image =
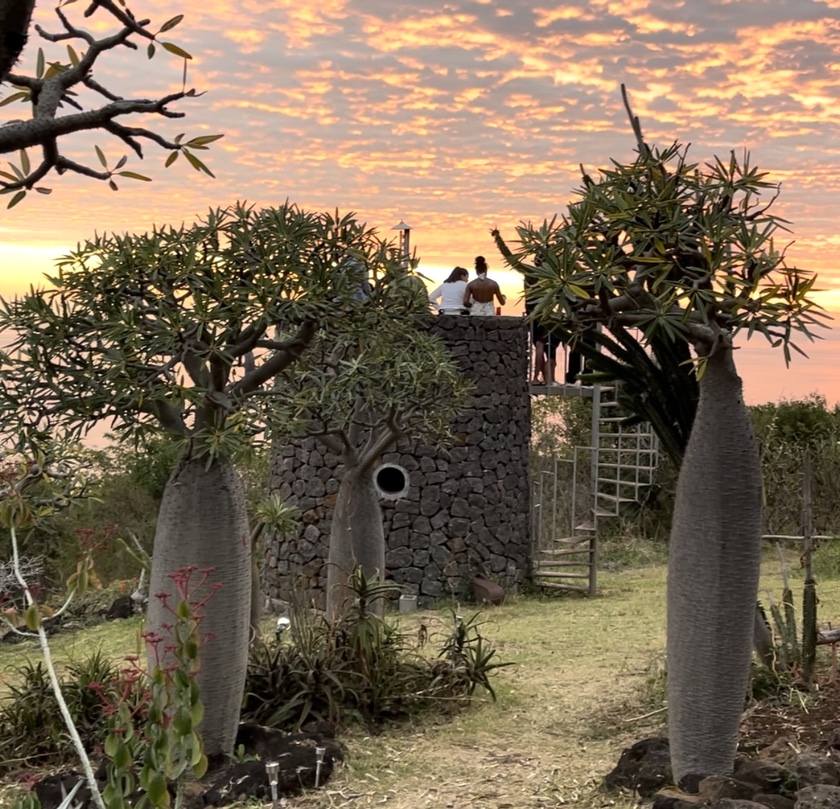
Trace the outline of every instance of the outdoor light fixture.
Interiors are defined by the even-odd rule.
[[[399,231],[398,239],[401,256],[407,267],[410,260],[410,235],[411,227],[401,220],[397,225],[391,228],[391,230]]]
[[[268,761],[265,766],[271,790],[272,800],[272,809],[277,809],[278,789],[279,761]]]
[[[283,633],[290,627],[291,623],[288,617],[283,616],[283,617],[278,618],[276,627],[275,632],[275,636],[278,641],[281,640]]]
[[[318,747],[317,745],[315,749],[316,757],[315,787],[315,788],[319,788],[320,777],[320,773],[326,751],[326,747]]]

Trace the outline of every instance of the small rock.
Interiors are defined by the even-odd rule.
[[[116,598],[104,613],[105,620],[120,620],[129,618],[134,615],[134,602],[130,595],[124,595]]]
[[[477,577],[472,580],[472,586],[476,601],[480,604],[484,604],[501,605],[505,599],[505,593],[501,586],[496,583],[480,577]]]
[[[831,785],[825,785],[820,784],[809,786],[798,791],[796,797],[795,809],[838,809],[840,806],[840,787]]]
[[[772,761],[784,765],[788,764],[799,752],[799,746],[794,738],[782,737],[777,739],[767,747],[758,752],[758,758],[763,760]]]
[[[653,795],[653,800],[652,809],[696,809],[698,807],[706,805],[705,799],[698,795],[694,795],[686,793],[676,787],[667,787],[660,790]]]
[[[761,804],[769,809],[794,809],[795,805],[794,800],[786,796],[773,794],[760,793],[753,796],[753,800],[757,803]]]
[[[836,786],[840,785],[840,764],[834,754],[830,752],[820,754],[811,750],[806,750],[799,753],[789,766],[796,778],[800,790],[804,787],[815,785],[827,785]]]
[[[610,790],[622,788],[632,790],[642,797],[649,797],[662,787],[672,782],[672,775],[670,761],[670,751],[668,739],[661,737],[652,737],[637,742],[623,751],[615,768],[605,777],[604,788]]]
[[[698,791],[710,804],[723,798],[734,799],[751,799],[757,790],[755,785],[741,781],[729,776],[712,775],[705,778],[700,782]]]
[[[700,792],[700,783],[708,776],[698,773],[685,773],[680,779],[678,785],[684,792],[695,794]]]
[[[756,785],[762,793],[775,793],[784,791],[782,787],[788,782],[792,782],[793,778],[792,773],[786,768],[772,760],[753,759],[738,755],[735,762],[734,771],[734,777],[743,782],[747,782]]]

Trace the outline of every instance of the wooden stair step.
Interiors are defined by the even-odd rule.
[[[596,496],[618,504],[623,503],[632,503],[637,502],[634,498],[630,498],[603,493],[597,492]]]
[[[567,573],[546,571],[548,572],[543,572],[535,573],[535,576],[542,578],[563,578],[586,579],[590,578],[590,573]]]
[[[594,553],[594,549],[590,547],[582,547],[584,548],[579,548],[559,550],[555,549],[538,551],[539,553],[551,557],[564,556]]]
[[[545,560],[537,562],[535,568],[538,572],[548,568],[571,567],[578,568],[591,566],[591,559],[585,559],[587,560],[567,561],[551,561]]]
[[[598,468],[617,469],[623,469],[645,471],[656,471],[657,467],[644,465],[632,464],[604,463],[599,463]]]
[[[586,586],[548,582],[535,582],[536,585],[542,588],[578,592],[588,593],[590,588]]]

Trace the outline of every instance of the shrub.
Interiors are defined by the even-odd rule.
[[[71,754],[66,727],[50,684],[46,667],[42,661],[28,662],[11,670],[12,680],[7,687],[8,693],[0,702],[0,769],[10,769],[61,761]],[[86,660],[70,663],[59,679],[70,713],[87,748],[101,746],[107,734],[106,698],[114,698],[121,693],[122,671],[116,663],[98,651]]]
[[[451,633],[444,635],[437,657],[428,658],[421,653],[426,639],[422,632],[409,633],[376,613],[376,603],[391,596],[397,586],[365,579],[358,568],[348,581],[354,594],[354,602],[339,620],[331,622],[298,604],[293,604],[289,636],[258,643],[252,647],[241,718],[274,727],[297,729],[310,720],[324,720],[338,725],[361,719],[370,728],[429,709],[450,710],[466,704],[479,686],[496,699],[489,677],[493,670],[508,664],[496,661],[496,652],[481,634],[478,615],[465,622],[455,614]]]

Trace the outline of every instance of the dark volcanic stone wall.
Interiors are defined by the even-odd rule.
[[[528,574],[530,564],[528,451],[530,438],[530,401],[528,385],[528,336],[520,318],[441,316],[433,319],[429,328],[443,338],[465,375],[475,383],[475,391],[461,416],[451,425],[451,438],[443,449],[404,442],[381,458],[383,463],[398,463],[409,473],[410,487],[404,499],[382,502],[388,549],[386,559],[389,577],[427,602],[440,597],[465,594],[474,575],[486,574],[509,588]],[[302,510],[302,524],[295,536],[269,539],[266,550],[265,590],[270,597],[287,599],[293,587],[307,588],[317,604],[322,606],[330,523],[342,469],[339,458],[312,439],[295,439],[278,448],[272,462],[269,487],[287,502]]]

